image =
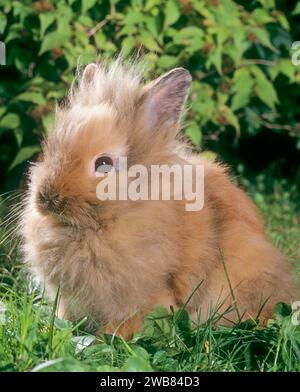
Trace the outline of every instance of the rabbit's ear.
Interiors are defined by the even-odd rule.
[[[183,68],[177,68],[172,70],[145,86],[142,95],[142,103],[143,117],[146,127],[151,130],[171,127],[179,125],[181,115],[188,93],[189,88],[192,80],[190,73]]]
[[[82,75],[82,81],[86,83],[90,83],[92,80],[94,76],[94,75],[98,68],[96,64],[94,63],[89,63],[85,68]]]

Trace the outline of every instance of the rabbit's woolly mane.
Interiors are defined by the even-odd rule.
[[[69,103],[70,107],[103,105],[114,110],[120,115],[127,115],[132,113],[139,98],[141,90],[143,77],[143,70],[141,64],[137,62],[125,63],[120,57],[111,64],[104,62],[87,66],[83,72],[79,72],[77,79],[71,88],[69,95]]]

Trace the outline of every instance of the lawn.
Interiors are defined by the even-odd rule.
[[[159,308],[155,309],[145,322],[144,330],[129,341],[110,335],[96,337],[84,332],[84,320],[75,326],[71,322],[55,318],[55,305],[48,303],[41,292],[28,277],[24,268],[18,261],[17,247],[18,241],[12,224],[8,231],[4,218],[1,227],[0,301],[0,371],[146,371],[150,370],[171,371],[300,371],[300,327],[292,325],[289,305],[278,304],[274,313],[274,320],[270,320],[267,327],[260,326],[254,320],[241,323],[231,328],[215,327],[216,314],[212,313],[210,320],[203,325],[196,327],[192,325],[185,310],[181,309],[176,313]],[[287,256],[300,277],[300,215],[296,189],[285,185],[274,186],[272,194],[267,194],[262,183],[258,181],[255,186],[245,184],[265,218],[268,232],[273,241]],[[4,196],[1,203],[3,211],[7,203]]]

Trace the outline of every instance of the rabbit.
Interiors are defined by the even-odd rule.
[[[274,305],[280,301],[290,302],[295,296],[295,284],[289,264],[266,236],[263,222],[254,204],[243,191],[234,184],[228,169],[224,164],[208,161],[188,148],[180,133],[185,104],[192,81],[190,73],[185,68],[175,68],[145,85],[142,68],[118,59],[110,63],[91,63],[79,74],[77,84],[72,85],[67,100],[56,111],[56,123],[43,142],[41,160],[31,165],[27,191],[20,227],[24,260],[33,275],[44,285],[49,298],[53,300],[59,289],[60,293],[58,316],[76,321],[88,316],[99,326],[98,333],[116,333],[127,339],[142,329],[144,319],[155,306],[177,309],[185,305],[195,324],[203,323],[211,317],[212,310],[219,315],[218,324],[230,325],[245,319],[258,318],[263,324],[271,317]],[[127,157],[128,165],[141,164],[148,168],[154,164],[204,166],[204,206],[198,211],[186,211],[184,200],[99,200],[95,190],[101,181],[97,175],[99,168],[108,164],[118,172],[117,164],[119,157]]]

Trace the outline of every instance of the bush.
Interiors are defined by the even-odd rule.
[[[300,147],[300,124],[296,122],[300,112],[296,99],[300,91],[300,68],[291,64],[291,44],[300,28],[296,21],[300,12],[300,1],[288,6],[284,1],[266,0],[255,1],[211,0],[170,0],[163,2],[159,0],[58,0],[22,1],[0,0],[0,40],[6,43],[7,65],[0,67],[0,139],[1,178],[6,181],[6,187],[17,186],[25,161],[38,151],[41,135],[47,131],[53,119],[52,111],[56,101],[63,98],[71,82],[77,65],[83,65],[94,60],[97,55],[113,56],[122,49],[124,57],[137,50],[146,57],[152,74],[157,75],[173,67],[183,66],[190,70],[194,79],[189,101],[190,109],[187,115],[185,133],[195,146],[204,146],[219,152],[227,159],[236,162],[244,158],[242,143],[251,146],[250,155],[255,156],[257,144],[248,144],[249,138],[267,133],[267,145],[273,142],[269,135],[280,134],[295,153]],[[290,151],[285,154],[285,159],[291,156]],[[275,154],[271,160],[279,159]]]

